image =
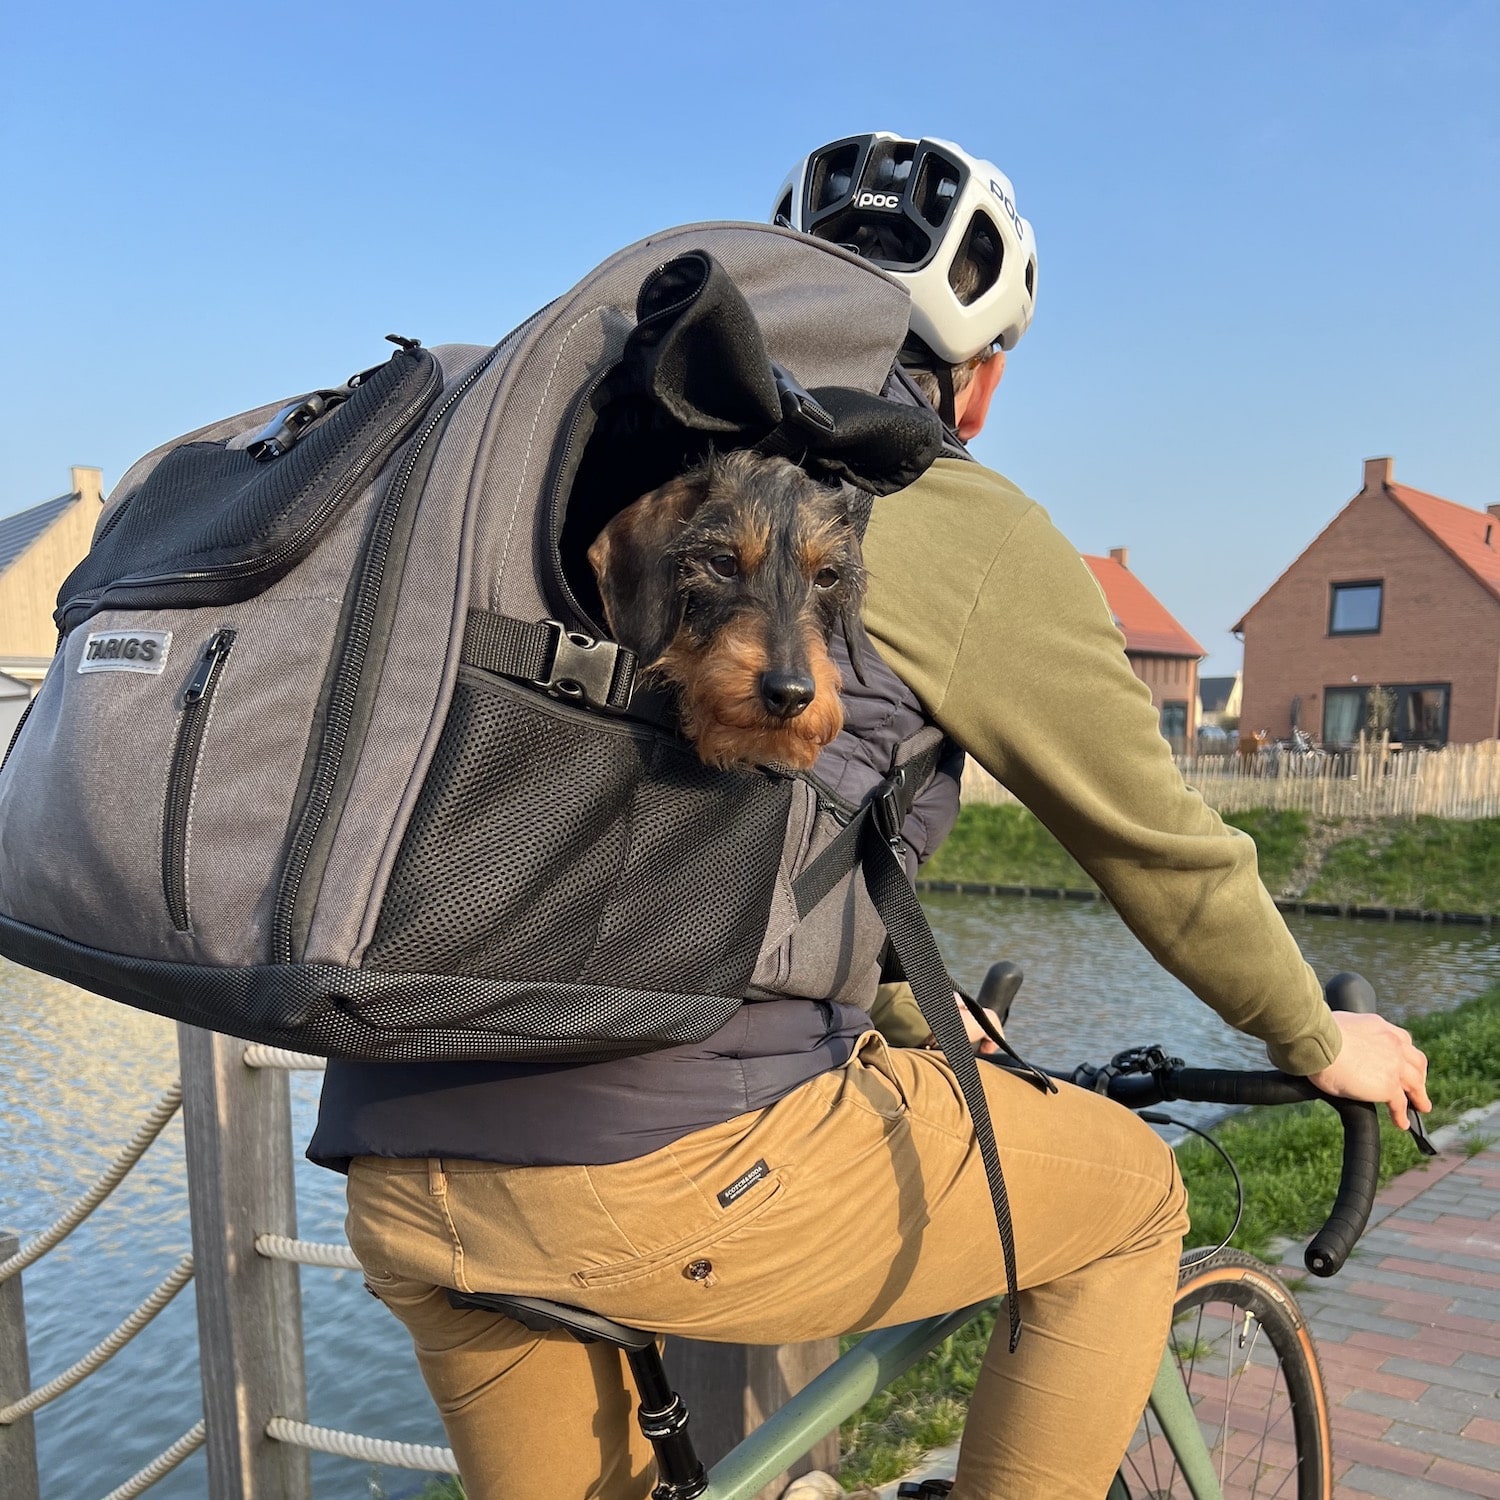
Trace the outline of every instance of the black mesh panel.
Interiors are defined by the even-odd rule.
[[[331,413],[318,421],[282,456],[262,462],[221,442],[184,444],[166,455],[122,506],[112,524],[63,584],[58,596],[58,622],[69,628],[110,604],[139,608],[222,604],[253,596],[290,571],[407,436],[440,387],[440,376],[431,354],[402,352],[372,373]]]
[[[770,775],[712,771],[670,736],[560,704],[467,667],[461,672],[443,735],[397,859],[366,965],[375,970],[440,972],[546,984],[582,983],[649,991],[735,996],[749,979],[763,937],[790,804],[791,783]]]

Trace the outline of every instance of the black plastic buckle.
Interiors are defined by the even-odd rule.
[[[788,371],[773,362],[772,370],[781,405],[784,422],[791,422],[824,436],[832,434],[836,427],[834,419]]]
[[[264,462],[280,457],[293,447],[305,429],[332,407],[342,402],[343,396],[335,397],[326,392],[316,392],[301,401],[290,404],[281,410],[246,448],[253,460]]]
[[[891,848],[899,854],[903,850],[902,827],[905,815],[899,794],[905,784],[906,772],[904,767],[899,769],[878,788],[870,810],[877,830]]]
[[[615,681],[618,658],[622,648],[613,641],[595,639],[582,632],[568,630],[561,622],[547,618],[542,623],[557,633],[551,662],[543,676],[537,679],[542,686],[560,696],[611,711],[622,711],[628,707],[631,693],[627,684],[623,703],[611,703],[610,696]]]

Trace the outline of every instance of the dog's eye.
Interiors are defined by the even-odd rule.
[[[821,590],[833,589],[840,581],[840,575],[837,570],[831,567],[824,567],[818,571],[814,578],[815,587]]]
[[[722,553],[711,556],[708,560],[709,566],[713,572],[722,578],[731,579],[739,575],[739,565],[737,557],[729,553]]]

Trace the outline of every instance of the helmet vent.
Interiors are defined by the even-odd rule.
[[[994,286],[999,279],[1003,258],[1003,243],[997,227],[987,215],[976,210],[965,233],[960,250],[950,266],[948,280],[958,302],[965,307],[971,305]]]
[[[850,195],[854,185],[854,174],[859,161],[860,145],[855,141],[819,157],[816,162],[813,179],[809,186],[808,201],[810,211],[813,215],[822,212]]]
[[[935,228],[941,228],[948,218],[960,187],[960,177],[956,166],[930,150],[924,156],[913,197],[915,207],[924,220]]]
[[[1028,261],[1024,278],[1025,286],[1028,296],[1035,297],[1035,280],[1036,262],[1034,257]]]

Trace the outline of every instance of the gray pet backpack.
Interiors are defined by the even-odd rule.
[[[635,710],[632,656],[603,637],[583,550],[612,513],[707,450],[767,441],[831,478],[885,493],[920,474],[942,441],[930,412],[880,398],[908,325],[905,291],[839,248],[766,226],[706,225],[671,231],[619,253],[494,348],[404,346],[346,384],[230,418],[152,452],[125,475],[104,512],[90,552],[58,593],[59,652],[0,772],[0,952],[17,961],[148,1011],[275,1045],[355,1058],[598,1058],[706,1037],[749,995],[840,993],[829,974],[871,983],[885,930],[856,874],[858,833],[878,799],[895,831],[938,761],[935,730],[881,748],[886,763],[806,775],[709,770],[671,727]]]
[[[359,1059],[605,1058],[708,1038],[745,1002],[788,994],[869,1004],[888,941],[954,1071],[975,1122],[1012,1290],[1016,1268],[1005,1189],[976,1066],[904,861],[913,843],[936,842],[957,813],[954,768],[938,732],[871,649],[845,683],[846,729],[807,773],[713,770],[635,691],[632,655],[604,636],[585,549],[614,513],[716,447],[780,452],[868,500],[918,477],[942,448],[942,427],[924,403],[885,397],[909,317],[906,291],[839,247],[768,226],[708,225],[672,231],[619,253],[494,348],[401,346],[392,358],[342,384],[219,422],[153,452],[126,473],[58,600],[59,651],[0,768],[0,954],[104,995],[174,1019],[276,1046]]]

